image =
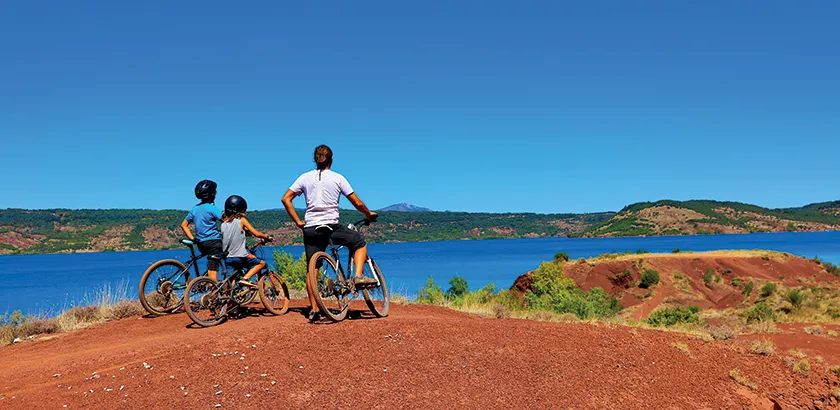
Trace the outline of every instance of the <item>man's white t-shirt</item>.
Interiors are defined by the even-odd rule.
[[[316,170],[304,173],[296,179],[289,189],[299,195],[303,192],[306,202],[305,227],[310,227],[328,224],[338,224],[339,218],[338,203],[342,195],[349,196],[354,192],[350,184],[341,174],[328,170]]]

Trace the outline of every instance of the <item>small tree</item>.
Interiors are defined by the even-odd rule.
[[[439,304],[443,302],[444,298],[444,294],[440,287],[436,284],[431,274],[425,283],[424,287],[419,290],[418,295],[416,299],[418,303],[427,304]]]
[[[570,260],[570,257],[568,253],[564,252],[557,252],[554,257],[554,261],[557,262],[565,262]]]
[[[771,282],[767,282],[769,283],[764,284],[760,289],[759,295],[762,297],[768,297],[772,295],[776,290],[776,284]]]
[[[467,281],[463,278],[457,275],[449,281],[450,287],[447,292],[447,296],[451,298],[458,298],[463,296],[467,291],[468,286]]]

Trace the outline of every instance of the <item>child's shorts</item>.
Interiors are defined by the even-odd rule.
[[[247,270],[257,265],[263,261],[259,258],[237,257],[230,257],[226,259],[226,264],[235,269]]]

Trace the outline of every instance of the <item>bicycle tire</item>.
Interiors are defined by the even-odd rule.
[[[155,262],[146,270],[141,278],[138,291],[141,304],[148,313],[157,316],[169,314],[181,307],[183,302],[183,294],[177,294],[178,289],[186,290],[190,275],[184,264],[177,260],[169,259]],[[173,277],[181,273],[175,284],[168,280],[161,280],[168,276]],[[154,286],[150,289],[145,289],[150,283]]]
[[[288,288],[280,275],[274,272],[269,270],[266,274],[261,276],[258,282],[259,297],[261,302],[268,312],[274,315],[282,315],[288,312],[290,301]]]
[[[342,289],[345,280],[341,271],[337,269],[337,264],[329,255],[324,252],[317,252],[311,257],[308,268],[307,283],[310,293],[314,298],[321,314],[325,316],[332,321],[337,322],[343,320],[347,315],[349,309],[349,305],[347,295]]]
[[[221,297],[219,288],[219,284],[208,277],[203,276],[194,279],[188,284],[184,298],[184,304],[186,313],[194,323],[202,327],[211,327],[219,324],[226,319],[228,302]]]
[[[362,289],[362,293],[369,310],[376,316],[381,318],[388,316],[390,308],[390,297],[385,280],[378,266],[372,258],[369,258],[370,266],[366,262],[365,267],[373,267],[372,277],[378,280],[380,285],[376,287]],[[369,274],[368,273],[366,268],[365,275]]]

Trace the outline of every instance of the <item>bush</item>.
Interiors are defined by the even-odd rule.
[[[764,298],[771,296],[776,290],[776,284],[774,283],[766,283],[760,288],[760,292],[759,295]]]
[[[602,288],[594,288],[587,293],[576,287],[575,282],[564,275],[561,265],[543,262],[534,272],[532,290],[525,294],[526,307],[530,310],[543,310],[558,313],[572,313],[581,319],[600,318],[609,317],[621,310],[621,306],[617,299],[611,298]]]
[[[554,257],[554,261],[559,262],[565,262],[570,260],[570,257],[568,253],[564,252],[557,252]]]
[[[785,299],[796,309],[797,309],[801,306],[804,299],[804,295],[800,291],[796,289],[792,289],[785,295]]]
[[[641,276],[641,282],[639,286],[642,288],[649,288],[659,283],[660,279],[660,276],[657,270],[651,269],[646,269],[644,273]]]
[[[691,306],[687,308],[679,306],[672,308],[660,308],[655,311],[644,321],[652,326],[659,327],[670,327],[680,323],[691,324],[700,323],[700,318],[696,315],[700,308],[696,306]]]
[[[827,272],[835,276],[840,276],[840,267],[828,262],[822,262],[823,267],[825,268]]]
[[[78,322],[85,323],[92,323],[97,321],[101,319],[101,309],[97,306],[76,306],[65,312],[64,314],[67,315],[73,319]]]
[[[423,288],[420,289],[416,300],[418,303],[435,305],[443,302],[445,298],[444,294],[440,287],[435,282],[432,276],[430,275]]]
[[[743,280],[741,278],[735,277],[730,281],[730,285],[734,287],[739,287],[743,284]]]
[[[742,292],[746,297],[749,297],[751,294],[754,288],[754,283],[751,281],[746,285]]]
[[[106,316],[108,320],[117,320],[125,318],[144,314],[145,311],[138,301],[123,301],[109,308]]]
[[[707,270],[704,275],[704,283],[708,285],[709,284],[713,281],[714,276],[714,272],[710,270]]]
[[[450,287],[447,292],[447,296],[451,298],[459,298],[464,296],[467,292],[468,285],[466,280],[461,277],[456,275],[449,282]]]
[[[757,322],[759,323],[767,321],[774,322],[776,321],[776,317],[775,313],[771,307],[763,303],[758,303],[747,310],[744,314],[745,319],[748,324],[751,324]]]
[[[301,291],[306,291],[306,279],[308,268],[304,253],[297,259],[291,254],[282,250],[274,252],[273,257],[275,265],[275,271],[284,278],[283,279],[289,288]]]
[[[674,248],[672,251],[672,253],[677,254],[681,252],[680,248]]]

